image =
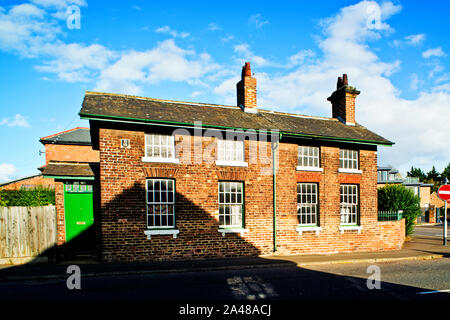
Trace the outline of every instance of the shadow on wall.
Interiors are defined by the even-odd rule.
[[[66,260],[79,241],[85,241],[92,229],[87,230],[62,247],[54,247],[41,254],[50,257],[50,263],[39,267],[32,263],[0,269],[0,300],[27,299],[106,299],[197,300],[220,300],[227,299],[248,300],[259,299],[282,300],[402,300],[440,298],[416,294],[424,289],[415,287],[382,282],[381,286],[382,290],[369,290],[366,278],[353,277],[300,268],[294,262],[278,259],[267,259],[257,256],[260,252],[254,245],[238,234],[228,234],[224,237],[218,231],[218,224],[215,218],[180,194],[176,193],[177,227],[180,231],[177,239],[170,236],[154,236],[149,240],[143,233],[146,228],[146,211],[142,201],[145,197],[145,190],[142,185],[136,183],[103,207],[103,214],[94,222],[102,228],[97,227],[97,239],[102,239],[102,243],[96,247],[104,251],[101,257],[106,260],[125,261],[141,261],[132,263],[84,264]],[[83,289],[76,295],[64,285],[68,276],[66,270],[68,264],[78,264],[82,270],[96,274],[104,272],[127,273],[133,271],[170,270],[184,268],[203,270],[202,272],[179,273],[158,273],[157,278],[153,275],[121,275],[83,278]],[[31,286],[24,281],[8,282],[15,277],[38,275],[47,270],[60,279]],[[247,268],[243,270],[230,270],[212,273],[205,271],[212,267],[229,268],[249,264],[259,266],[272,264],[273,268]],[[247,258],[229,258],[242,255]]]
[[[175,226],[179,233],[175,239],[172,235],[153,235],[148,239],[144,232],[147,228],[146,193],[145,186],[136,182],[132,187],[125,190],[119,195],[102,207],[101,220],[95,222],[101,224],[98,236],[101,241],[101,259],[107,261],[140,261],[173,260],[208,258],[216,258],[246,256],[256,256],[262,253],[253,243],[236,233],[228,233],[224,236],[219,231],[219,225],[217,220],[201,206],[197,205],[177,191],[175,197]],[[217,195],[200,195],[202,203],[212,204],[208,211],[213,211],[217,205]],[[271,240],[266,242],[271,244]]]

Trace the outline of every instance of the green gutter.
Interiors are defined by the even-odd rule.
[[[181,122],[161,120],[157,120],[137,118],[126,117],[116,116],[112,116],[93,114],[81,113],[80,111],[79,115],[81,119],[94,120],[113,121],[117,121],[138,123],[161,124],[165,124],[175,126],[180,126],[195,127],[195,124],[186,122]],[[280,137],[281,140],[281,135],[296,137],[311,138],[320,140],[331,141],[340,141],[364,144],[375,145],[380,145],[391,146],[395,143],[389,142],[382,142],[370,140],[353,139],[349,138],[343,138],[324,136],[313,135],[307,134],[303,134],[284,132],[276,132],[281,134]],[[259,129],[249,129],[215,125],[208,125],[202,123],[202,127],[209,128],[218,129],[241,130],[255,130],[257,133],[262,131]],[[265,133],[270,134],[273,132],[264,130]]]
[[[62,179],[75,180],[95,180],[95,177],[89,176],[85,177],[77,176],[63,176],[47,175],[43,175],[44,178]]]
[[[304,134],[300,134],[284,132],[282,133],[289,138],[289,136],[294,137],[314,138],[316,139],[330,141],[340,141],[356,143],[374,145],[378,145],[391,146],[395,143],[391,142],[389,143],[379,142],[371,140],[352,139],[350,138],[341,138],[335,137],[321,136]]]

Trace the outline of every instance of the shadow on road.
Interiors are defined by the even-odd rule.
[[[70,253],[76,241],[85,239],[86,234],[81,234],[71,242],[48,250],[41,255],[50,257],[48,264],[29,264],[0,269],[0,300],[143,300],[166,301],[275,300],[335,300],[339,301],[358,300],[418,300],[443,299],[443,295],[417,295],[425,289],[415,287],[383,282],[380,289],[369,289],[367,279],[316,271],[298,267],[291,261],[259,258],[260,250],[251,243],[237,234],[222,236],[218,231],[218,222],[214,217],[179,193],[176,194],[177,212],[177,226],[180,231],[177,240],[170,236],[161,236],[150,241],[142,234],[146,227],[145,201],[137,201],[143,204],[124,211],[127,204],[145,198],[145,188],[140,184],[136,183],[102,207],[101,214],[96,215],[95,222],[98,256],[104,260],[85,264],[81,261],[63,261],[64,257],[73,257]],[[80,265],[82,289],[78,290],[68,290],[66,282],[70,275],[66,273],[68,264]],[[121,262],[139,256],[144,262]],[[130,241],[122,241],[124,234],[130,236]],[[105,233],[105,224],[113,228]],[[163,255],[167,260],[159,261]],[[368,274],[367,278],[377,275]],[[245,257],[232,257],[241,255]]]

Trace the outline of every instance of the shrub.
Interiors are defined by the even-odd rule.
[[[413,192],[402,185],[389,185],[388,183],[385,187],[378,189],[378,209],[381,211],[393,211],[398,212],[399,210],[403,210],[403,216],[405,219],[405,225],[406,235],[412,234],[414,227],[416,218],[421,214],[420,205],[420,199]]]
[[[41,187],[37,187],[34,189],[30,189],[8,190],[0,189],[0,206],[38,206],[55,205],[55,194],[53,189],[50,189]]]

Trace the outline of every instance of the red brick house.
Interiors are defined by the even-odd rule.
[[[86,92],[79,117],[90,120],[90,131],[93,148],[99,151],[100,163],[99,184],[101,207],[96,221],[97,245],[101,258],[106,261],[138,261],[255,255],[263,255],[277,252],[283,254],[315,254],[400,249],[404,240],[404,221],[377,222],[377,146],[394,144],[355,122],[355,98],[360,92],[348,85],[346,74],[338,79],[337,89],[328,99],[332,105],[332,118],[305,116],[257,109],[256,79],[252,77],[250,66],[247,62],[242,71],[242,79],[237,85],[237,106],[228,106],[165,100],[106,93]]]
[[[98,189],[96,182],[98,180],[99,154],[98,150],[93,150],[89,128],[77,127],[38,139],[45,146],[45,164],[39,169],[42,173],[1,184],[0,188],[13,189],[42,187],[55,189],[55,202],[57,213],[57,245],[66,247],[67,242],[71,242],[70,249],[86,251],[88,249],[95,249],[94,225],[94,214],[95,204],[99,202],[93,197]]]
[[[55,192],[55,202],[57,214],[57,244],[61,246],[71,242],[70,248],[74,250],[95,250],[94,214],[95,202],[94,195],[97,188],[95,182],[98,174],[99,152],[92,149],[91,137],[89,128],[78,127],[61,132],[44,137],[39,140],[45,147],[45,165],[39,168],[44,179],[53,181]]]

